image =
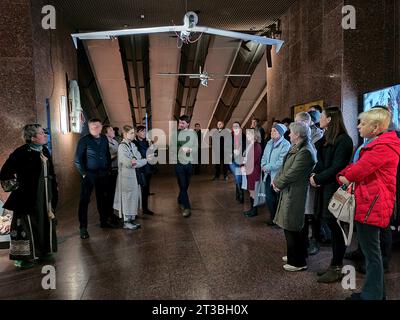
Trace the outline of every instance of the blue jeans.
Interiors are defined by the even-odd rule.
[[[381,300],[386,297],[384,279],[384,272],[381,248],[380,243],[380,236],[381,228],[374,226],[356,222],[357,234],[358,242],[365,257],[366,269],[366,274],[364,283],[361,294],[361,298],[365,300]]]
[[[190,200],[189,201],[188,191],[190,180],[190,176],[191,178],[193,167],[192,169],[192,164],[181,164],[179,163],[175,165],[175,172],[180,190],[178,198],[178,203],[182,205],[187,209],[191,209]]]
[[[242,174],[239,165],[233,162],[229,165],[230,170],[235,177],[235,183],[241,187],[242,183]]]

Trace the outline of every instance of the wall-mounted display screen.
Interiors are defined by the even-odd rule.
[[[389,87],[364,94],[363,99],[363,110],[367,111],[373,107],[379,105],[388,107],[392,114],[392,121],[393,129],[399,129],[400,117],[399,111],[400,107],[400,84]]]

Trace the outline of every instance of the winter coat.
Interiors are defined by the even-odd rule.
[[[9,197],[3,206],[4,208],[22,215],[31,214],[36,205],[38,188],[38,183],[42,168],[42,163],[40,157],[40,153],[32,150],[28,144],[25,144],[14,151],[9,157],[1,169],[0,180],[10,180],[16,176],[19,187],[14,191],[12,191]],[[47,148],[44,145],[43,150],[44,156],[49,159],[49,178],[52,197],[51,201],[53,210],[55,210],[58,202],[58,192],[57,183],[51,156]]]
[[[351,182],[355,182],[355,191],[356,207],[355,220],[361,223],[376,226],[382,228],[388,227],[394,207],[396,192],[396,176],[400,153],[400,140],[394,131],[390,131],[382,134],[362,148],[360,152],[360,159],[355,163],[351,164],[339,173],[337,177],[343,176]]]
[[[279,170],[280,170],[283,164],[284,159],[288,152],[290,148],[290,144],[283,136],[278,142],[276,146],[274,146],[274,142],[272,139],[268,141],[263,154],[261,161],[261,168],[266,168],[268,173],[271,177],[271,183],[272,183]]]
[[[113,207],[117,210],[120,218],[126,215],[134,216],[137,215],[140,204],[141,196],[140,187],[137,180],[136,174],[136,170],[146,165],[148,160],[142,158],[140,153],[134,143],[133,143],[128,140],[123,140],[119,146],[118,153],[118,164],[119,168]],[[132,158],[136,158],[137,163],[135,167],[132,167],[131,162]]]
[[[339,187],[339,185],[336,180],[336,175],[349,164],[353,151],[353,144],[352,140],[348,134],[343,133],[336,138],[334,146],[330,144],[325,145],[326,140],[325,136],[316,143],[317,155],[317,163],[313,171],[315,173],[314,180],[320,187],[316,188],[316,199],[315,214],[319,217],[328,218],[332,218],[333,216],[328,209],[329,202],[333,195]]]
[[[314,147],[309,141],[304,141],[299,144],[292,147],[289,151],[284,160],[283,166],[275,178],[274,183],[277,188],[281,190],[277,208],[277,211],[274,223],[286,230],[297,232],[301,231],[304,225],[304,219],[307,189],[311,172],[316,162],[316,156]]]

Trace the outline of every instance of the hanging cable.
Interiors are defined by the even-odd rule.
[[[189,37],[188,39],[189,43],[193,44],[194,43],[195,43],[200,40],[203,34],[203,31],[195,40],[191,41]]]

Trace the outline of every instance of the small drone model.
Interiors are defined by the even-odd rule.
[[[210,80],[214,80],[219,77],[249,77],[252,75],[244,74],[226,74],[222,75],[214,74],[210,74],[203,70],[203,72],[200,65],[199,69],[199,73],[197,74],[190,74],[170,73],[158,73],[159,76],[187,76],[191,79],[199,79],[201,84],[202,85],[206,87],[208,86],[208,81]]]

